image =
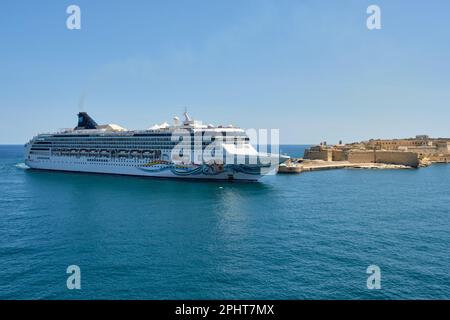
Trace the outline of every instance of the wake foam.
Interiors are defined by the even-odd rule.
[[[15,166],[16,168],[23,169],[25,170],[31,168],[24,163],[17,163]]]

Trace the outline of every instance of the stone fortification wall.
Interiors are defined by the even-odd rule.
[[[305,151],[304,158],[310,160],[317,160],[332,161],[332,151],[330,150],[314,150],[308,149],[306,150]]]
[[[409,166],[414,167],[419,167],[419,156],[417,153],[409,152],[384,151],[383,151],[376,151],[376,162],[379,163],[397,164]]]
[[[390,151],[376,151],[375,153],[372,151],[358,151],[354,152],[350,152],[348,155],[348,161],[352,163],[377,163],[396,164],[409,166],[413,167],[417,167],[419,164],[419,158],[418,154],[412,152]]]

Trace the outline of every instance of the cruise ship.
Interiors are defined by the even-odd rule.
[[[231,126],[221,126],[205,125],[200,121],[194,120],[185,112],[183,122],[176,116],[171,126],[167,123],[156,125],[146,130],[128,130],[114,124],[99,125],[85,112],[79,112],[77,126],[72,129],[65,129],[55,133],[38,134],[25,145],[25,164],[33,169],[112,174],[167,178],[235,180],[255,181],[277,169],[279,163],[286,161],[288,157],[276,154],[258,152],[252,145],[249,138],[243,129]]]

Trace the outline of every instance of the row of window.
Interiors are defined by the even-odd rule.
[[[180,136],[175,139],[171,138],[163,138],[137,139],[129,138],[119,139],[97,138],[82,138],[78,139],[68,138],[51,138],[43,140],[39,139],[38,138],[37,143],[42,144],[46,144],[47,142],[60,143],[68,143],[84,141],[89,142],[112,143],[122,143],[126,142],[135,143],[142,143],[149,142],[153,143],[158,142],[168,142],[191,141],[207,141],[236,141],[234,140],[243,141],[249,141],[249,138],[244,136],[228,136],[224,137],[220,136],[218,140],[217,137],[207,137],[209,138],[201,137],[194,137],[191,139],[184,137]]]
[[[84,145],[101,146],[116,146],[114,147],[121,146],[156,146],[163,145],[167,146],[184,145],[208,145],[212,143],[212,141],[184,141],[177,142],[157,142],[159,143],[151,142],[138,142],[140,143],[124,141],[120,142],[105,142],[99,141],[91,142],[85,141],[63,142],[52,142],[50,146]],[[234,141],[224,141],[228,143],[234,142],[232,143],[236,144],[243,144],[246,142],[242,140],[238,140]]]
[[[141,166],[146,163],[127,163],[107,162],[92,163],[86,162],[78,162],[60,161],[56,161],[52,160],[51,162],[49,158],[37,158],[40,160],[46,160],[50,162],[55,164],[57,163],[62,164],[81,165],[94,165],[92,164],[103,166],[110,166],[125,167],[123,166],[130,167],[137,167]]]

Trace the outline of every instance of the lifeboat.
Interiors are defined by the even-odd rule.
[[[140,155],[141,154],[140,151],[136,150],[133,150],[133,152],[132,150],[130,154],[132,157],[136,157]]]
[[[121,157],[127,157],[128,155],[128,151],[124,150],[120,150],[118,153],[118,156]]]

